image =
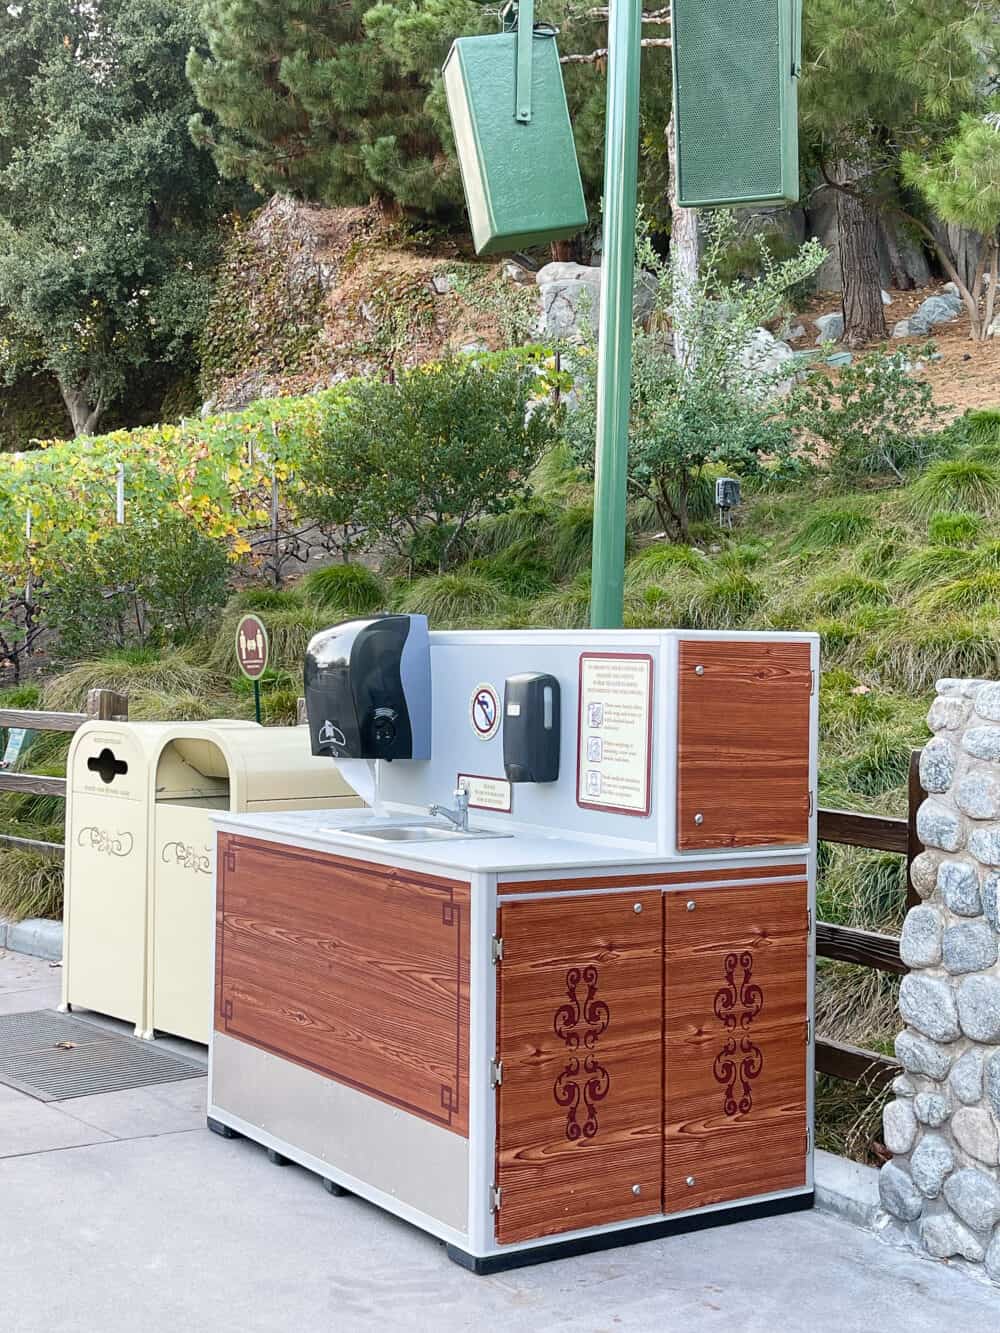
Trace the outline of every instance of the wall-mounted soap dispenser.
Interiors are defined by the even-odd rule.
[[[430,759],[431,750],[431,684],[429,635],[426,615],[388,615],[338,624],[313,636],[305,657],[304,686],[312,753],[337,758],[388,759]]]
[[[506,778],[513,783],[544,783],[557,781],[559,772],[560,730],[560,688],[558,680],[553,675],[542,673],[524,673],[507,678],[505,685],[503,720],[503,753]]]

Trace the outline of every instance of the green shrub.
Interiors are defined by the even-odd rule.
[[[576,505],[562,511],[546,535],[546,554],[556,581],[570,578],[590,568],[592,555],[593,511],[591,506]]]
[[[589,624],[591,592],[590,574],[579,574],[566,586],[538,600],[534,608],[531,619],[534,626],[549,628],[584,628]]]
[[[967,457],[940,460],[931,467],[909,487],[909,505],[916,516],[929,518],[938,511],[969,512],[985,516],[995,516],[1000,510],[1000,466]]]
[[[843,572],[823,576],[813,581],[807,592],[820,612],[825,615],[835,615],[843,611],[860,606],[877,606],[886,604],[890,598],[883,582],[857,574]]]
[[[0,845],[0,916],[15,921],[34,918],[57,919],[62,916],[63,894],[63,866],[61,860],[30,849]]]
[[[921,600],[921,609],[938,614],[960,613],[973,614],[983,611],[1000,615],[1000,572],[989,572],[947,583],[928,591]]]
[[[886,683],[905,691],[928,691],[938,678],[950,676],[992,678],[1000,672],[1000,639],[996,622],[970,617],[952,616],[927,622],[910,617],[893,631],[877,638],[865,651],[862,662]]]
[[[706,558],[687,546],[658,544],[644,548],[628,562],[625,572],[626,584],[639,587],[666,579],[676,578],[679,573],[692,573],[704,575],[711,571],[711,566]]]
[[[825,367],[812,372],[791,394],[789,417],[807,441],[819,440],[826,446],[829,466],[836,475],[855,480],[889,473],[902,482],[902,470],[939,453],[945,444],[928,436],[940,424],[941,410],[934,403],[931,385],[909,373],[909,351],[875,351],[859,358],[833,377]]]
[[[907,552],[910,544],[907,534],[898,528],[892,527],[880,532],[858,547],[855,558],[857,566],[862,573],[883,579],[892,575]]]
[[[302,600],[311,606],[352,616],[361,616],[384,608],[388,593],[379,577],[363,565],[350,563],[332,565],[310,572],[299,584]]]
[[[436,530],[438,569],[442,572],[455,557],[468,526],[480,517],[510,509],[527,497],[529,476],[542,454],[557,441],[557,414],[546,404],[532,403],[538,387],[533,366],[512,358],[487,368],[470,359],[453,358],[404,372],[393,384],[374,380],[358,383],[339,420],[301,470],[310,515],[325,526],[355,525],[366,544],[385,541],[406,558],[413,535]]]
[[[496,618],[505,608],[507,598],[499,583],[480,574],[457,571],[451,573],[427,576],[404,586],[398,605],[400,611],[426,614],[433,627],[477,627],[485,619]]]
[[[298,588],[286,589],[277,589],[265,587],[251,586],[240,590],[232,595],[227,603],[227,611],[237,610],[247,613],[263,613],[288,610],[301,606],[303,600]]]
[[[856,543],[869,532],[873,524],[873,518],[869,504],[861,500],[850,502],[830,502],[815,506],[793,541],[790,549],[797,552],[817,551]]]
[[[765,600],[765,591],[762,585],[743,572],[727,572],[710,579],[690,594],[685,603],[690,628],[707,629],[747,628],[750,619]]]
[[[974,554],[955,546],[944,545],[922,548],[913,552],[900,561],[894,573],[894,582],[905,588],[915,590],[964,576],[973,570],[975,563]]]
[[[90,689],[105,688],[128,694],[131,698],[141,691],[174,696],[185,694],[209,696],[221,689],[221,680],[214,672],[194,663],[186,652],[169,650],[160,654],[149,649],[127,651],[86,660],[46,680],[42,695],[44,708],[55,711],[81,711]]]
[[[989,408],[967,412],[961,420],[961,425],[969,448],[977,454],[982,452],[994,457],[1000,449],[1000,408]]]
[[[527,539],[494,556],[470,561],[464,568],[472,573],[479,574],[500,586],[508,596],[518,599],[531,599],[552,591],[553,581],[549,563],[536,554],[534,541]]]
[[[93,540],[83,536],[67,537],[58,549],[58,560],[52,561],[52,551],[42,573],[42,603],[46,625],[55,632],[62,654],[79,659],[134,644],[141,646],[187,638],[205,626],[225,601],[228,564],[223,545],[208,538],[186,519],[171,519],[152,525],[132,524],[109,526]]]
[[[970,544],[976,541],[980,534],[982,525],[977,515],[961,513],[936,513],[931,516],[928,526],[928,537],[933,544],[948,546],[961,546]]]

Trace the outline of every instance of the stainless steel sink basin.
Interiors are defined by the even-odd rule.
[[[365,832],[358,831],[360,836],[389,841],[412,841],[451,840],[467,838],[478,838],[510,835],[496,834],[490,831],[470,829],[466,831],[439,826],[397,826],[377,829]]]
[[[344,826],[336,831],[361,837],[387,841],[414,842],[512,837],[511,833],[482,829],[463,830],[436,823],[416,823],[411,821],[367,826],[363,824]]]

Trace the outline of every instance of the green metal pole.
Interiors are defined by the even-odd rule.
[[[260,725],[262,720],[261,707],[261,700],[260,683],[259,679],[254,679],[253,684],[255,715],[255,720]]]
[[[595,628],[614,628],[622,625],[624,590],[626,471],[632,356],[632,331],[638,155],[642,0],[610,0],[602,263],[597,394],[597,422],[591,608],[591,625]]]

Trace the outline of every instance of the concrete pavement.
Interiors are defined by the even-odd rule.
[[[943,1333],[952,1326],[1000,1326],[1000,1293],[944,1266],[896,1251],[834,1217],[818,1212],[764,1220],[478,1279],[449,1263],[438,1242],[355,1198],[333,1198],[306,1171],[271,1166],[262,1150],[245,1141],[223,1141],[204,1129],[204,1080],[45,1105],[0,1086],[0,1327],[13,1333],[289,1333],[320,1328],[349,1333],[355,1330],[570,1330],[579,1333],[875,1333]],[[45,963],[0,953],[0,1013],[50,1006],[58,1001],[58,973]]]

